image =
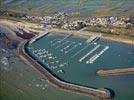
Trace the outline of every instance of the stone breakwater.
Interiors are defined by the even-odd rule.
[[[134,68],[124,68],[120,69],[116,69],[106,70],[101,69],[103,70],[98,70],[96,73],[97,75],[102,76],[110,76],[119,75],[123,75],[134,74]]]
[[[39,39],[43,37],[44,36],[48,35],[49,33],[49,31],[43,33],[41,33],[37,36],[30,40],[32,41],[28,42],[31,44],[35,42]]]
[[[105,100],[110,100],[114,97],[113,96],[111,92],[110,89],[102,88],[100,89],[87,87],[73,84],[71,83],[66,82],[62,80],[45,68],[45,65],[43,68],[42,65],[29,55],[28,54],[26,51],[26,47],[25,46],[30,42],[24,41],[26,42],[22,42],[19,46],[18,49],[19,55],[24,61],[30,65],[31,65],[40,72],[43,76],[47,78],[50,83],[57,88],[62,89],[62,90],[71,92],[84,95],[87,96],[100,99]]]

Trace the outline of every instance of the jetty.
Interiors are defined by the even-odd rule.
[[[58,42],[60,42],[60,43],[73,35],[72,33],[68,35]]]
[[[104,70],[102,69],[97,71],[96,74],[100,76],[112,76],[125,75],[134,74],[134,68],[119,68],[121,69],[116,69]]]
[[[90,38],[85,42],[89,43],[97,41],[101,36],[101,34],[97,34],[90,36]]]
[[[87,61],[86,62],[87,64],[92,63],[94,63],[105,51],[109,49],[109,46],[106,46],[104,49],[97,54],[96,54],[93,56]]]
[[[61,43],[70,37],[73,36],[73,33],[72,33],[68,35],[62,39],[54,43],[53,46],[57,44]]]
[[[101,46],[99,45],[98,45],[95,47],[85,55],[81,58],[80,57],[79,62],[81,62],[86,58],[97,49]]]
[[[33,43],[42,37],[49,34],[49,31],[45,31],[47,32],[39,33],[39,35],[31,39],[32,40],[28,43],[31,44]]]

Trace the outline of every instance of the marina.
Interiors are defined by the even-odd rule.
[[[0,71],[0,100],[73,100],[134,100],[134,30],[134,0],[0,0]]]
[[[39,71],[45,76],[43,77],[46,77],[52,85],[61,89],[65,91],[74,92],[72,93],[82,94],[86,96],[89,96],[93,98],[103,99],[108,100],[112,99],[114,95],[113,95],[109,89],[104,88],[98,89],[100,88],[92,88],[84,86],[74,84],[66,82],[67,81],[64,81],[58,77],[53,73],[50,73],[49,68],[48,71],[46,67],[45,70],[42,66],[42,64],[38,61],[36,61],[36,59],[27,55],[26,51],[28,51],[23,47],[28,43],[24,44],[26,43],[24,42],[20,44],[18,50],[18,51],[20,55],[19,55],[22,59],[26,61],[30,64],[31,64]],[[60,73],[63,73],[63,70],[59,70],[56,72]],[[39,87],[38,83],[36,86],[37,87]]]
[[[79,84],[83,86],[90,86],[98,88],[99,87],[105,87],[109,88],[113,90],[115,89],[115,87],[118,89],[123,89],[120,85],[118,88],[112,84],[116,81],[116,82],[121,81],[111,78],[102,78],[96,75],[96,71],[99,69],[103,69],[104,67],[102,66],[109,66],[104,69],[123,68],[130,66],[130,67],[134,65],[133,60],[133,56],[131,55],[134,55],[133,50],[134,52],[134,47],[130,45],[123,44],[104,40],[100,39],[95,40],[95,41],[88,42],[86,41],[90,38],[86,38],[80,37],[76,35],[72,35],[60,33],[51,33],[44,37],[43,37],[29,46],[29,44],[26,49],[29,55],[33,57],[53,73],[58,77],[63,80],[67,82],[75,84]],[[127,58],[122,57],[125,53]],[[111,58],[117,58],[112,60],[111,62]],[[119,78],[125,79],[124,78],[120,76]],[[58,41],[62,41],[59,44]],[[120,61],[124,61],[121,64]],[[102,84],[96,84],[99,83],[102,82]],[[132,48],[128,50],[127,48]],[[119,53],[119,50],[123,50],[121,51]],[[117,48],[121,47],[120,48],[120,49]],[[113,53],[110,52],[115,52]]]

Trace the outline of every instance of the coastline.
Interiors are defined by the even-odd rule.
[[[123,43],[127,44],[134,45],[134,40],[131,40],[127,38],[123,38],[115,36],[104,36],[104,35],[100,38],[107,40],[116,42]]]
[[[13,100],[17,99],[46,100],[116,100],[134,100],[134,0],[92,0],[70,0],[61,0],[60,2],[57,0],[34,0],[0,0],[0,44],[0,53],[1,85],[0,89],[1,93],[0,99],[5,100],[9,99]]]
[[[103,33],[95,32],[81,31],[68,30],[58,29],[54,29],[56,28],[52,29],[52,31],[59,32],[63,33],[61,32],[66,33],[72,33],[76,35],[81,35],[90,36],[96,34],[101,34],[103,35],[99,38],[111,41],[123,43],[127,44],[134,45],[134,40],[130,40],[126,38],[118,37],[113,35],[109,36],[107,36]]]
[[[72,33],[76,35],[85,37],[88,38],[85,36],[89,36],[88,37],[94,34],[98,34],[99,33],[84,31],[79,31],[65,30],[53,28],[54,29],[52,29],[49,31],[55,32],[59,32],[64,34],[65,33]],[[37,67],[34,67],[36,66],[32,63],[34,63],[33,59],[29,58],[32,59],[30,61],[27,59],[28,55],[27,54],[19,54],[20,58],[21,58],[30,65],[31,65],[37,70],[42,73],[44,76],[46,72],[45,72],[41,70],[45,70],[40,68],[42,66],[36,63],[37,66],[38,66],[38,67]],[[79,91],[79,88],[78,90],[76,89],[72,91],[72,89],[68,89],[65,87],[64,86],[62,87],[58,84],[59,85],[56,84],[55,86],[55,83],[52,83],[54,86],[60,89],[62,89],[66,91],[69,91],[70,93],[70,91],[75,93],[82,94],[87,96],[91,95],[90,96],[96,97],[96,95],[96,93],[91,94],[93,93],[85,93],[85,91]],[[116,39],[111,37],[107,37],[103,36],[100,38],[104,39],[117,42],[125,43],[134,45],[133,40],[132,42],[122,39],[117,39],[118,37]],[[51,84],[51,80],[50,78],[50,82]],[[22,46],[21,49],[23,49]],[[101,97],[99,96],[97,96],[97,97]],[[39,34],[40,35],[43,33]],[[21,41],[24,42],[26,41]],[[99,34],[101,34],[100,32]],[[20,45],[22,45],[21,43]],[[24,51],[22,52],[24,53]],[[39,70],[38,69],[38,68],[39,67]],[[20,46],[19,47],[20,49]]]

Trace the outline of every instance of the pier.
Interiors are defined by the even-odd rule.
[[[61,47],[70,42],[71,41],[66,41],[62,43],[56,47],[54,48],[57,49]]]
[[[81,58],[80,57],[79,62],[81,62],[86,58],[97,49],[101,46],[99,45],[98,45],[94,48]]]
[[[58,42],[61,42],[72,36],[73,34],[72,33],[70,34]]]
[[[42,37],[49,34],[49,31],[47,31],[42,33],[41,33],[37,36],[32,39],[29,43],[30,44],[34,43],[36,41]]]
[[[74,44],[74,42],[73,42],[69,44],[68,45],[61,49],[61,51],[67,50],[70,46]]]
[[[59,43],[61,43],[65,40],[73,35],[72,33],[68,35],[62,39],[54,43],[53,46]]]
[[[125,75],[134,74],[134,68],[119,68],[121,69],[116,69],[104,70],[102,69],[97,71],[96,74],[100,76],[112,76]]]
[[[86,62],[87,64],[91,63],[95,63],[93,62],[98,59],[105,51],[109,49],[109,46],[106,46],[104,49],[97,54],[96,54],[87,61]]]
[[[65,51],[65,54],[69,53],[71,51],[81,45],[83,44],[79,43],[77,44],[76,44],[71,48],[69,50]]]
[[[92,43],[88,43],[90,44],[86,44],[88,45],[86,46],[77,52],[72,56],[70,57],[73,58],[78,55],[84,50],[89,47]]]
[[[96,41],[101,37],[101,34],[96,34],[94,35],[93,35],[85,42],[90,43]]]

